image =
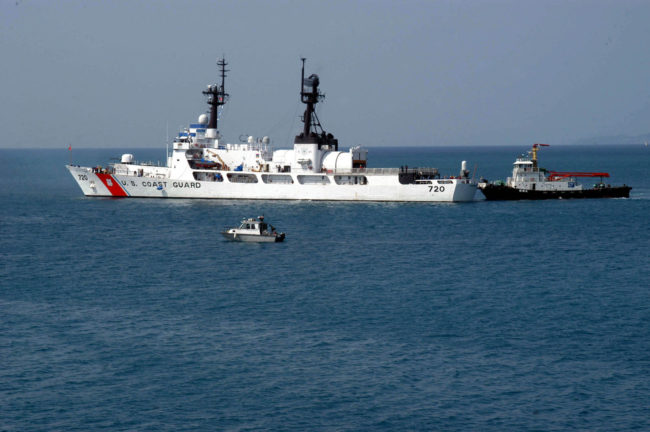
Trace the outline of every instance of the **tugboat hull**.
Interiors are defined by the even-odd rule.
[[[565,191],[553,191],[523,190],[504,185],[487,184],[479,188],[487,200],[534,200],[557,199],[573,199],[596,198],[629,198],[629,193],[632,188],[628,186],[604,187],[581,190]]]

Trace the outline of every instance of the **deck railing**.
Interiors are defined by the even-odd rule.
[[[327,174],[369,174],[390,175],[394,175],[400,173],[410,173],[415,174],[432,173],[430,174],[438,173],[438,169],[429,167],[417,167],[411,168],[404,167],[400,168],[357,168],[347,169],[327,170]]]

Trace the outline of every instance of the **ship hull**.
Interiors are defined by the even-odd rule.
[[[270,243],[283,242],[285,235],[281,234],[276,236],[266,235],[259,235],[241,234],[226,232],[221,233],[227,240],[234,241],[244,242],[263,243]]]
[[[426,184],[400,184],[397,175],[378,175],[366,174],[367,184],[336,184],[334,174],[327,174],[327,184],[300,184],[297,180],[289,184],[264,183],[259,174],[255,174],[259,181],[252,183],[235,183],[227,180],[229,172],[221,172],[223,181],[204,181],[164,178],[142,177],[104,173],[96,173],[92,168],[67,165],[68,169],[85,195],[97,197],[177,198],[186,199],[249,199],[274,200],[366,201],[425,202],[463,202],[475,200],[476,185],[464,179],[442,180],[433,180]]]
[[[629,193],[632,188],[628,186],[606,187],[587,189],[582,190],[560,191],[521,190],[505,185],[498,185],[488,184],[480,188],[486,200],[535,200],[558,199],[575,199],[598,198],[629,198]]]

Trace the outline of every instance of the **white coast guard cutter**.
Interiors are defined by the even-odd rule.
[[[315,106],[323,97],[319,90],[319,77],[314,74],[305,79],[305,59],[302,59],[301,101],[306,107],[303,117],[303,131],[295,137],[293,149],[271,151],[268,136],[261,139],[249,137],[246,143],[228,144],[223,142],[217,129],[218,109],[227,102],[229,96],[225,91],[226,62],[222,59],[218,61],[222,85],[210,85],[203,92],[208,98],[211,113],[201,115],[196,124],[192,124],[175,139],[165,167],[136,163],[132,154],[123,154],[120,162],[103,167],[87,167],[68,165],[68,169],[86,196],[108,197],[250,199],[361,201],[405,201],[446,202],[473,201],[477,186],[470,178],[464,160],[458,176],[441,177],[436,168],[367,168],[367,150],[360,147],[351,147],[348,152],[338,150],[338,139],[323,130],[315,111]]]

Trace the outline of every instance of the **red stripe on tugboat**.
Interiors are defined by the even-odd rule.
[[[608,178],[610,177],[609,173],[597,172],[565,172],[549,171],[549,175],[548,180],[550,181],[554,181],[559,179],[575,177],[593,177]]]

